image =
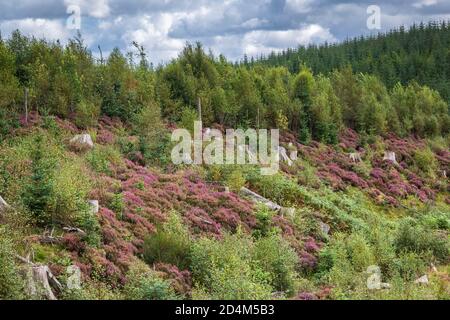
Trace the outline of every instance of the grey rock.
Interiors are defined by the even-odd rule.
[[[421,276],[423,277],[418,278],[415,282],[416,284],[427,285],[429,282],[428,276],[426,275]]]
[[[92,138],[89,134],[80,134],[82,135],[77,135],[70,140],[70,143],[75,146],[83,148],[90,149],[94,147],[94,144]]]

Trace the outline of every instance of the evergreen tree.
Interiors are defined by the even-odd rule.
[[[48,159],[45,158],[45,144],[42,134],[39,134],[35,137],[33,149],[31,153],[31,173],[32,171],[31,180],[25,189],[25,193],[23,196],[24,202],[32,214],[33,217],[37,224],[44,226],[53,223],[50,209],[53,192],[53,178],[51,170],[51,164]]]

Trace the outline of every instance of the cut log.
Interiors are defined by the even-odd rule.
[[[0,195],[0,212],[4,211],[10,208],[10,207],[2,197]]]
[[[88,202],[91,209],[91,213],[96,214],[99,212],[99,201],[97,200],[89,200]]]
[[[398,162],[397,161],[395,152],[385,152],[385,154],[383,160],[386,161],[390,161],[395,164],[398,165]]]
[[[359,153],[350,153],[349,157],[352,162],[357,163],[362,162],[361,154]]]
[[[16,254],[16,258],[27,265],[27,289],[29,294],[33,297],[39,298],[42,294],[45,297],[50,300],[57,300],[57,299],[53,291],[54,289],[61,292],[63,288],[61,284],[54,275],[53,275],[48,266],[35,264],[28,259],[20,256]]]
[[[279,147],[279,159],[282,161],[287,162],[289,166],[292,166],[293,162],[289,157],[287,154],[287,150],[284,147],[280,146]]]
[[[258,203],[260,203],[266,205],[270,210],[277,211],[281,211],[282,207],[275,203],[250,190],[242,186],[241,190],[241,194],[250,198],[253,202]]]

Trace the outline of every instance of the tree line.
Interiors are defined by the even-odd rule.
[[[108,57],[97,59],[85,45],[80,34],[66,44],[27,37],[16,31],[7,39],[0,39],[0,135],[5,133],[12,120],[24,113],[24,89],[27,88],[29,109],[47,114],[73,119],[80,128],[94,126],[101,115],[119,117],[125,121],[162,118],[168,121],[184,124],[188,120],[196,117],[197,103],[201,101],[202,119],[207,126],[215,123],[228,127],[252,127],[289,129],[297,133],[302,142],[307,143],[312,139],[328,143],[336,143],[339,130],[346,126],[370,135],[394,132],[401,136],[412,134],[424,137],[447,134],[450,129],[450,118],[447,104],[438,91],[422,83],[421,78],[417,77],[406,83],[397,78],[393,85],[377,72],[359,72],[360,67],[344,64],[329,72],[317,68],[317,64],[303,63],[294,68],[290,66],[271,65],[270,60],[263,60],[258,63],[235,64],[221,55],[217,57],[206,51],[200,43],[187,44],[179,56],[166,64],[155,67],[148,63],[144,48],[135,42],[136,51],[125,54],[115,48]],[[342,54],[331,54],[332,50],[346,50],[334,45],[335,49],[309,48],[304,52],[327,52],[325,56],[319,55],[321,64],[326,65],[331,55],[338,59]],[[447,25],[435,29],[425,28],[426,32],[434,31],[437,40],[449,29]],[[449,78],[442,67],[435,77]],[[375,47],[370,56],[377,57],[378,51]],[[415,52],[415,45],[407,49]],[[394,76],[403,77],[396,70]],[[366,45],[357,41],[362,49]],[[367,48],[370,42],[380,40],[367,40]],[[419,40],[418,47],[424,46]],[[342,48],[351,44],[344,43]]]
[[[336,69],[351,65],[354,71],[358,73],[367,73],[377,75],[390,90],[399,82],[405,85],[414,80],[422,84],[439,91],[444,99],[450,103],[450,22],[443,21],[439,22],[433,21],[426,24],[414,24],[408,28],[401,26],[388,32],[370,36],[348,39],[340,43],[304,46],[288,49],[278,53],[273,52],[267,56],[261,56],[254,58],[245,57],[241,63],[242,65],[286,66],[293,73],[298,73],[304,63],[316,73],[328,74]]]

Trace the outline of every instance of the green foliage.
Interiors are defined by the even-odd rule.
[[[98,145],[87,154],[86,155],[86,159],[94,171],[105,174],[110,175],[113,173],[112,166],[116,166],[121,164],[122,158],[120,152],[113,146],[102,146]]]
[[[117,216],[121,219],[125,209],[125,204],[124,200],[123,195],[122,193],[116,193],[118,194],[114,194],[111,199],[109,204],[109,208],[116,213]]]
[[[145,239],[144,248],[144,259],[149,264],[160,262],[172,264],[177,266],[182,270],[187,269],[190,263],[189,256],[189,252],[191,243],[189,235],[186,229],[183,227],[181,219],[176,213],[171,213],[169,221],[155,233],[150,235]]]
[[[255,238],[259,238],[264,237],[268,235],[272,228],[272,219],[275,213],[271,210],[265,205],[259,205],[256,211],[255,216],[257,221],[256,230],[254,230],[253,234]]]
[[[195,110],[188,108],[184,108],[181,114],[181,119],[179,124],[181,128],[190,131],[192,135],[194,131],[194,122],[199,120],[197,113]]]
[[[414,155],[414,161],[419,170],[426,175],[430,176],[434,176],[438,168],[438,163],[435,157],[433,152],[428,148],[424,149],[421,149],[416,151]]]
[[[275,66],[283,66],[293,73],[297,73],[304,64],[308,65],[315,74],[326,74],[350,65],[356,73],[370,73],[378,75],[388,88],[392,88],[399,82],[404,84],[414,80],[438,90],[447,102],[450,102],[448,53],[450,28],[448,22],[431,21],[426,26],[424,23],[414,24],[408,28],[404,26],[400,26],[384,34],[365,36],[347,40],[337,45],[324,44],[319,46],[300,46],[294,49],[288,49],[279,54],[273,53],[254,62],[255,67],[260,66],[270,67]]]
[[[15,246],[10,233],[6,227],[0,226],[0,300],[13,300],[25,298],[24,293],[25,284],[19,273],[19,268],[15,261]]]
[[[222,241],[211,239],[203,238],[195,242],[191,248],[191,268],[194,279],[197,284],[197,289],[203,292],[212,299],[226,300],[235,299],[239,300],[252,299],[270,299],[272,289],[269,284],[271,279],[270,274],[262,269],[260,265],[252,261],[254,246],[252,239],[238,231],[238,234],[232,235],[225,235]]]
[[[264,271],[269,273],[271,276],[271,286],[277,291],[286,293],[288,297],[295,293],[295,288],[296,270],[298,266],[298,255],[282,237],[278,234],[274,233],[257,241],[255,247],[255,259]]]
[[[78,127],[83,128],[87,128],[95,126],[97,123],[98,118],[100,114],[99,106],[98,108],[93,102],[88,102],[82,101],[77,105],[76,112],[75,123]]]
[[[402,252],[393,262],[396,270],[399,274],[404,280],[409,282],[414,281],[425,273],[427,268],[425,263],[422,257],[417,254],[413,252]]]
[[[170,281],[163,279],[158,273],[139,263],[135,263],[130,269],[127,274],[127,282],[124,288],[124,295],[127,300],[178,300],[179,298],[175,293],[171,285]]]
[[[412,219],[405,219],[400,222],[395,239],[395,245],[397,252],[411,252],[423,255],[429,252],[438,260],[444,262],[449,260],[449,245],[448,240],[444,237],[440,236],[434,232],[425,228]]]
[[[169,155],[170,153],[168,149],[169,145],[169,136],[161,118],[160,109],[158,105],[153,103],[148,106],[143,108],[136,114],[134,116],[132,120],[133,130],[137,135],[139,139],[137,148],[143,156],[145,163],[150,163],[153,165],[163,165],[167,164]]]
[[[0,41],[0,83],[2,84],[0,87],[0,110],[4,110],[8,107],[11,107],[18,98],[19,94],[19,83],[17,79],[14,74],[15,72],[15,58],[14,53],[7,47],[3,41]]]
[[[31,179],[25,190],[23,195],[24,203],[32,213],[33,217],[37,224],[44,226],[54,222],[51,213],[50,207],[51,207],[54,194],[54,176],[51,169],[54,164],[52,160],[45,157],[45,144],[43,135],[38,133],[35,138],[34,143],[35,143],[31,154],[31,166],[32,174]]]
[[[55,175],[54,179],[53,202],[52,207],[53,215],[53,219],[64,224],[70,224],[77,221],[80,215],[84,215],[84,213],[87,209],[87,205],[88,195],[91,189],[91,183],[86,170],[81,162],[73,159],[61,161],[58,175]]]
[[[226,184],[230,189],[231,191],[235,192],[239,192],[246,182],[244,177],[242,171],[238,169],[235,169],[237,170],[232,171],[230,175],[227,178]]]

